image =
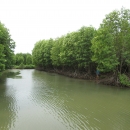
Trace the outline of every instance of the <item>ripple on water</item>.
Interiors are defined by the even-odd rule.
[[[40,105],[41,107],[45,109],[45,111],[51,115],[59,121],[64,125],[66,125],[67,128],[69,128],[77,130],[82,128],[83,129],[88,128],[89,123],[88,122],[86,117],[80,114],[78,114],[74,111],[70,111],[68,107],[65,103],[65,102],[69,102],[69,101],[61,97],[59,97],[58,90],[56,93],[55,89],[51,88],[47,88],[49,87],[43,85],[43,86],[41,84],[41,88],[42,87],[44,88],[42,92],[40,87],[36,87],[33,94],[32,98],[33,98],[32,100],[35,104],[36,106]],[[65,93],[64,95],[67,96],[69,96]],[[85,123],[84,121],[85,119]]]
[[[108,130],[125,130],[129,129],[130,116],[129,93],[120,90],[116,90],[112,88],[98,86],[98,85],[93,86],[93,84],[82,80],[77,80],[56,75],[51,75],[46,73],[38,72],[32,74],[33,71],[21,70],[22,79],[7,79],[6,90],[3,97],[0,95],[3,99],[0,99],[1,103],[3,107],[0,106],[0,115],[4,117],[2,119],[0,116],[0,120],[3,119],[1,122],[3,121],[2,126],[0,124],[0,129],[17,130],[24,130],[28,129],[35,130],[37,129],[42,130],[43,128],[46,130],[67,130],[65,129],[72,130],[101,130],[99,129]],[[3,122],[6,121],[6,124]]]

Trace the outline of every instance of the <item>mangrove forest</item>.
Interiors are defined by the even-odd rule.
[[[123,86],[130,87],[130,9],[121,8],[121,10],[115,10],[108,14],[105,17],[97,30],[91,26],[87,27],[83,26],[79,30],[75,31],[54,39],[50,38],[49,40],[44,39],[37,42],[36,43],[32,52],[33,63],[37,69],[48,71],[55,72],[71,76],[72,77],[76,77],[88,79],[94,79],[96,70],[100,72],[100,82],[107,84],[118,86]]]

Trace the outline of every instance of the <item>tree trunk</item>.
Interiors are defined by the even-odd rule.
[[[119,84],[119,80],[118,76],[119,70],[118,72],[118,67],[117,65],[114,75],[114,82],[115,86],[118,86]]]

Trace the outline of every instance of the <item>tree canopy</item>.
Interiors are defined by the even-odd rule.
[[[32,52],[33,60],[36,67],[48,68],[49,67],[67,69],[78,70],[80,69],[87,70],[87,68],[90,68],[91,58],[92,53],[91,52],[91,41],[93,37],[96,30],[92,27],[91,26],[89,27],[83,27],[77,31],[70,33],[55,39],[43,40],[39,41],[36,43]]]
[[[14,53],[15,43],[11,38],[10,32],[9,31],[5,26],[5,25],[0,22],[0,72],[7,68],[11,68],[11,67],[13,63],[13,57]]]
[[[18,53],[14,55],[14,65],[13,63],[14,66],[12,67],[18,69],[16,68],[20,69],[24,69],[23,68],[27,69],[31,69],[34,68],[32,57],[33,56],[29,53]]]
[[[92,61],[96,62],[98,64],[98,68],[102,71],[119,71],[119,73],[121,73],[126,70],[123,68],[130,65],[130,10],[129,10],[122,8],[120,11],[116,10],[107,15],[106,16],[96,34],[92,41],[92,46],[91,48],[93,52]]]

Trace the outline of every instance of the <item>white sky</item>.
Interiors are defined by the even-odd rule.
[[[93,27],[98,28],[100,24],[105,17],[105,15],[111,12],[116,9],[121,9],[121,7],[125,7],[126,9],[130,9],[130,0],[0,0],[0,20],[10,31],[12,38],[16,43],[15,53],[23,52],[24,53],[28,52],[31,53],[35,43],[40,40],[45,39],[60,37],[60,36],[79,29],[83,26],[88,26],[92,25]]]

